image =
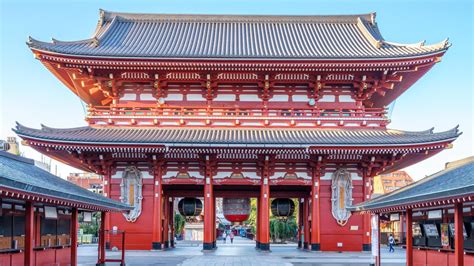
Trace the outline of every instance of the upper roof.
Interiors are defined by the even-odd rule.
[[[448,198],[453,198],[474,195],[474,155],[462,161],[455,166],[447,168],[441,171],[393,192],[356,205],[351,209],[358,211],[367,211],[385,208],[398,207],[405,205],[411,205],[419,203],[442,200]]]
[[[107,198],[82,188],[42,169],[35,166],[33,160],[18,156],[2,151],[0,151],[0,188],[4,188],[14,190],[15,192],[32,194],[35,196],[51,197],[62,200],[95,206],[101,209],[123,211],[132,209],[129,205]]]
[[[381,35],[375,21],[375,14],[324,16],[261,16],[239,15],[182,15],[160,14],[136,14],[101,11],[96,31],[90,39],[68,42],[54,40],[50,43],[40,41],[30,38],[28,44],[31,49],[76,56],[89,57],[124,58],[191,59],[306,59],[310,60],[343,59],[375,59],[417,57],[443,52],[450,46],[447,40],[433,45],[426,45],[422,42],[411,44],[401,44],[385,41]]]
[[[212,146],[277,147],[340,146],[397,146],[444,142],[453,140],[460,135],[457,128],[442,132],[434,133],[432,129],[425,131],[413,132],[394,130],[360,129],[305,129],[283,128],[202,128],[138,127],[83,127],[64,129],[57,129],[43,126],[42,129],[33,129],[18,124],[14,131],[20,136],[31,139],[60,142],[61,143],[131,145],[135,144],[144,145],[192,146]]]

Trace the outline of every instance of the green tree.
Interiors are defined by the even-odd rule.
[[[184,230],[184,228],[186,221],[185,217],[178,213],[176,213],[174,219],[175,217],[174,222],[175,234],[178,235],[182,235]]]

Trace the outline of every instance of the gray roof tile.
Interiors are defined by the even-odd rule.
[[[474,157],[470,157],[463,160],[463,162],[453,167],[448,168],[395,191],[356,205],[350,209],[359,211],[380,209],[401,206],[405,205],[444,199],[444,198],[474,195]]]
[[[110,144],[119,145],[123,144],[174,145],[184,146],[194,144],[208,145],[212,144],[221,145],[233,144],[242,145],[279,145],[312,146],[382,146],[421,144],[453,140],[460,135],[457,128],[443,132],[433,133],[432,129],[426,131],[414,132],[394,130],[370,129],[313,129],[307,128],[301,129],[285,128],[196,128],[131,127],[83,127],[64,129],[57,129],[43,126],[42,129],[33,129],[18,124],[14,131],[22,137],[52,141],[75,143]]]
[[[115,210],[119,211],[132,209],[129,205],[121,203],[94,193],[78,186],[48,172],[35,166],[33,160],[10,154],[0,150],[0,188],[7,188],[23,192],[50,197],[54,197],[60,199],[77,203],[88,204],[104,209]]]
[[[182,15],[118,13],[102,11],[96,31],[92,38],[80,41],[64,42],[53,39],[52,43],[43,42],[30,38],[28,44],[30,48],[64,54],[97,57],[175,58],[244,59],[347,59],[412,57],[438,53],[445,50],[450,46],[447,40],[435,45],[426,45],[422,42],[415,44],[400,44],[384,41],[375,22],[375,14],[327,16],[255,16],[233,15]]]

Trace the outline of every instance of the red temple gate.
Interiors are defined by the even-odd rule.
[[[131,14],[102,11],[94,38],[73,42],[54,41],[47,43],[31,39],[28,44],[37,58],[74,93],[88,104],[87,127],[60,129],[45,127],[36,130],[18,124],[16,131],[27,143],[40,152],[83,170],[102,174],[105,178],[104,195],[135,206],[129,214],[112,214],[106,223],[107,230],[116,227],[127,232],[127,249],[161,249],[170,245],[168,233],[172,228],[169,199],[176,197],[204,197],[204,249],[214,249],[216,240],[215,219],[215,197],[233,198],[254,197],[258,200],[257,248],[269,250],[269,214],[271,198],[299,198],[301,203],[304,247],[313,250],[330,250],[357,251],[370,249],[370,216],[353,216],[345,207],[369,199],[372,192],[372,179],[375,175],[403,168],[429,157],[450,146],[459,134],[457,128],[436,134],[432,130],[413,132],[387,129],[386,107],[437,63],[450,46],[446,41],[432,45],[390,43],[381,37],[375,21],[375,14],[342,16],[244,16]]]

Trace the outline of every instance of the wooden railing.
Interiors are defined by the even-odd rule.
[[[286,121],[294,123],[305,121],[367,121],[377,121],[381,123],[387,123],[386,111],[382,108],[367,108],[364,110],[351,110],[345,109],[337,110],[333,110],[313,108],[309,109],[293,108],[275,108],[269,109],[247,108],[217,107],[208,108],[192,107],[140,107],[120,106],[118,105],[113,107],[89,107],[88,110],[87,120],[92,124],[104,122],[109,124],[120,121],[132,121],[132,124],[145,120],[159,122],[170,120],[177,120],[188,121],[205,120],[209,123],[216,121],[223,121],[227,120],[232,121]]]

